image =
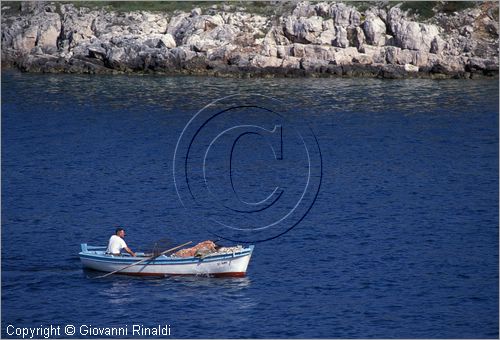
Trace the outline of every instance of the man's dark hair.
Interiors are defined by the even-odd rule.
[[[119,228],[116,228],[115,233],[116,236],[119,232],[124,230],[125,229],[121,227],[117,227]]]

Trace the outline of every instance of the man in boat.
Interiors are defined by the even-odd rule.
[[[106,253],[109,254],[116,255],[120,255],[122,250],[124,250],[132,256],[134,257],[137,255],[129,248],[124,240],[125,232],[123,228],[119,227],[115,230],[115,235],[111,236],[108,243],[108,247]]]

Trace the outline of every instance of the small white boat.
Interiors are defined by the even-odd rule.
[[[106,246],[90,246],[85,243],[81,245],[80,259],[84,267],[95,270],[110,273],[119,270],[118,274],[153,276],[184,275],[201,275],[222,277],[226,276],[233,277],[242,277],[246,275],[247,268],[254,248],[253,244],[245,248],[241,246],[226,248],[216,252],[200,257],[178,257],[162,255],[147,261],[148,256],[143,253],[136,253],[137,257],[132,257],[128,254],[120,255],[116,255],[106,254]],[[136,265],[132,264],[142,260],[144,261]]]

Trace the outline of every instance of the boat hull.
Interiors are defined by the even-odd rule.
[[[213,276],[222,277],[226,276],[233,277],[242,277],[246,275],[247,268],[253,251],[253,245],[238,252],[213,255],[202,258],[191,257],[189,258],[177,258],[165,256],[161,256],[153,260],[144,262],[140,264],[123,269],[119,274],[143,276],[196,275]],[[82,250],[79,254],[82,265],[86,268],[104,272],[111,272],[122,269],[142,259],[140,257],[120,256],[106,255],[103,250],[88,250],[86,244],[82,244]],[[93,248],[101,248],[99,247],[90,247]]]

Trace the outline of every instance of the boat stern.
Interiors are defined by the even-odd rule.
[[[81,246],[81,253],[84,253],[88,251],[87,243],[83,243],[79,246]]]

